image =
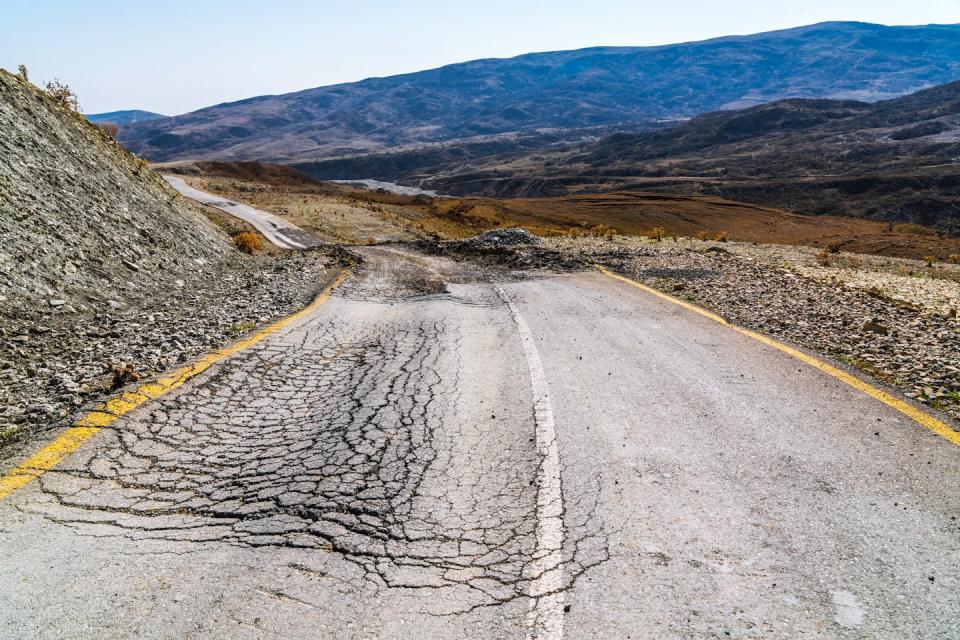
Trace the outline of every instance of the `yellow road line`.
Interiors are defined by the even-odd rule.
[[[212,353],[187,366],[157,380],[140,386],[136,391],[124,393],[99,405],[95,410],[83,416],[71,427],[27,460],[0,478],[0,501],[51,469],[73,453],[103,428],[110,425],[120,417],[145,403],[181,386],[190,379],[202,373],[215,364],[239,352],[252,346],[294,322],[310,314],[326,302],[335,288],[344,282],[349,275],[349,271],[344,268],[327,288],[306,308],[254,333],[247,337],[221,350]]]
[[[960,434],[948,425],[929,414],[858,378],[845,371],[760,333],[732,324],[722,317],[709,311],[643,284],[612,272],[598,264],[596,268],[603,274],[708,318],[731,329],[796,358],[878,400],[905,415],[929,430],[960,447]]]

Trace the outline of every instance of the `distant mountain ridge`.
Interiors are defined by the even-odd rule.
[[[517,197],[617,190],[648,191],[719,196],[803,213],[849,215],[894,221],[915,222],[960,234],[960,81],[877,103],[815,99],[789,99],[738,110],[711,112],[669,129],[635,134],[619,134],[557,150],[507,154],[389,173],[400,164],[389,153],[365,157],[366,166],[384,168],[373,176],[451,194]],[[338,163],[357,163],[351,159],[295,165],[318,178],[335,170]]]
[[[657,119],[692,116],[719,109],[743,107],[786,98],[824,98],[875,101],[960,79],[960,25],[888,26],[848,22],[835,22],[746,36],[733,36],[698,42],[652,47],[602,47],[570,51],[528,54],[514,58],[478,60],[410,74],[318,88],[276,96],[262,96],[214,106],[180,116],[123,126],[119,140],[136,152],[154,161],[205,159],[304,161],[473,137],[602,126],[637,125]]]
[[[118,125],[124,125],[166,118],[170,117],[168,116],[153,112],[141,110],[124,110],[118,111],[86,115],[87,119],[94,123],[110,123]]]

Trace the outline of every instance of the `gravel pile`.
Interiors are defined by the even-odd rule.
[[[521,228],[508,228],[488,231],[464,240],[450,241],[422,241],[416,244],[417,248],[428,253],[447,256],[456,260],[470,260],[515,269],[577,270],[589,267],[583,261],[549,248],[542,246],[542,239]]]
[[[960,419],[960,320],[874,292],[845,286],[844,282],[807,278],[787,266],[777,266],[777,260],[758,259],[755,252],[778,251],[777,247],[747,245],[750,251],[741,251],[741,245],[723,245],[694,241],[676,243],[623,239],[613,241],[554,239],[545,241],[546,246],[571,257],[605,265],[632,278],[715,311],[732,322],[827,355],[900,389],[904,394]]]
[[[279,319],[307,305],[326,284],[332,260],[316,252],[280,258],[265,258],[247,263],[244,267],[221,272],[216,277],[198,276],[183,282],[176,300],[158,299],[133,307],[89,313],[72,312],[52,306],[5,318],[0,331],[0,445],[27,432],[62,426],[78,409],[109,391],[113,381],[111,365],[131,366],[139,375],[147,377],[174,369],[191,359],[234,341],[255,328]]]
[[[508,228],[487,231],[468,239],[445,243],[454,250],[469,251],[496,250],[521,245],[535,245],[540,243],[540,239],[521,228]]]

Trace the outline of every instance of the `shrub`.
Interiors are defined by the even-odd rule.
[[[721,231],[715,234],[715,240],[721,242],[727,242],[728,238],[728,233],[725,231]]]
[[[613,238],[618,232],[616,228],[605,224],[599,224],[590,229],[591,234],[595,237],[601,237],[609,240]]]
[[[927,267],[932,267],[934,262],[938,261],[938,257],[933,255],[928,255],[923,258],[925,262]]]
[[[839,253],[843,243],[839,241],[832,241],[827,244],[826,250],[828,253],[835,254]]]
[[[22,64],[18,64],[18,70],[17,74],[23,81],[29,82],[28,71],[26,65]]]
[[[960,264],[960,254],[950,254],[947,261],[952,264]]]
[[[653,240],[661,242],[666,233],[666,230],[662,227],[656,227],[643,234],[643,237]]]
[[[136,371],[132,363],[114,363],[110,365],[109,370],[113,377],[111,384],[111,389],[115,390],[123,387],[132,382],[140,381],[141,377],[140,373]]]
[[[251,255],[263,249],[263,241],[261,236],[255,232],[245,231],[234,236],[233,240],[237,248],[246,253]]]
[[[831,266],[831,260],[830,253],[825,249],[815,255],[815,260],[818,265],[825,267]]]
[[[115,140],[117,136],[119,129],[118,125],[111,123],[104,122],[94,125],[104,133],[111,138]]]
[[[708,235],[706,231],[701,230],[696,232],[696,238],[702,241],[707,241],[708,239]]]
[[[78,97],[74,91],[67,85],[55,78],[51,81],[48,81],[45,85],[45,91],[51,98],[66,108],[79,112],[80,108]]]

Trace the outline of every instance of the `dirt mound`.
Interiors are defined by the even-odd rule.
[[[160,177],[80,115],[56,103],[40,89],[0,69],[0,208],[0,314],[20,314],[37,310],[80,311],[114,307],[178,289],[189,275],[210,270],[215,263],[238,259],[227,237],[167,186]]]

